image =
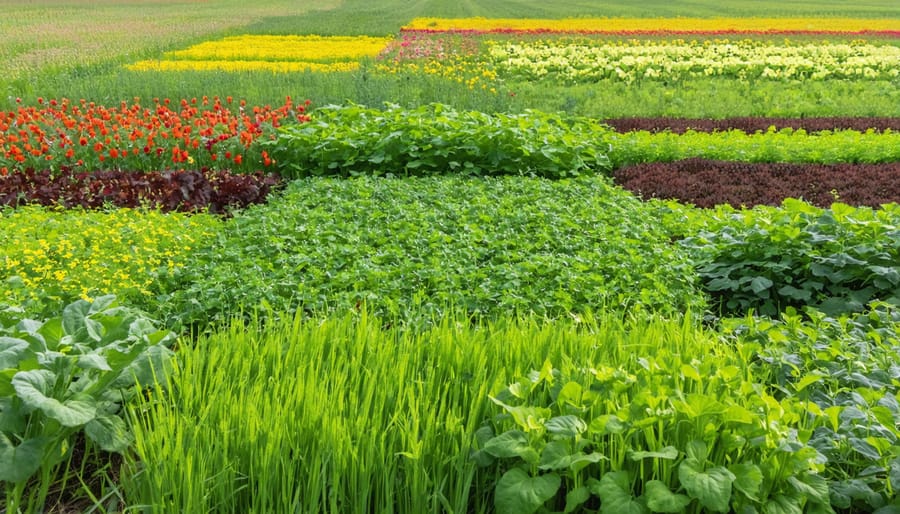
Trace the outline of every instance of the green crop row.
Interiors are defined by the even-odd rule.
[[[383,111],[354,105],[325,107],[316,110],[310,122],[279,129],[277,139],[263,143],[282,175],[292,178],[310,176],[352,176],[365,174],[395,176],[430,175],[449,173],[476,176],[514,174],[537,175],[555,178],[577,175],[585,171],[609,169],[608,149],[595,143],[596,133],[603,129],[595,122],[582,118],[569,118],[533,111],[521,115],[489,114],[473,111],[458,111],[448,106],[434,104],[413,109],[406,109],[396,105],[386,105]]]
[[[749,134],[737,130],[709,133],[689,131],[681,135],[667,132],[655,133],[640,131],[622,134],[614,133],[604,134],[601,139],[611,147],[609,157],[615,168],[631,164],[651,162],[667,162],[696,157],[711,159],[747,162],[834,163],[880,163],[900,161],[900,133],[888,132],[880,133],[845,130],[808,133],[803,130],[782,129],[763,133]]]
[[[741,315],[749,310],[768,315],[776,315],[786,309],[810,306],[830,314],[862,310],[867,303],[877,299],[900,306],[900,209],[897,204],[884,205],[881,209],[855,208],[835,202],[830,209],[820,209],[797,200],[787,199],[781,207],[761,207],[740,211],[724,206],[712,211],[691,210],[673,206],[677,214],[672,217],[673,228],[679,237],[687,236],[680,243],[690,253],[703,287],[713,301],[712,307],[723,313]]]
[[[893,512],[900,483],[900,408],[893,364],[897,358],[899,313],[879,306],[861,317],[819,318],[810,324],[790,315],[779,321],[734,320],[722,335],[700,328],[688,321],[608,316],[545,323],[506,319],[485,325],[452,315],[428,330],[410,331],[363,312],[305,321],[298,317],[261,325],[237,321],[181,350],[178,369],[165,386],[132,409],[136,433],[135,453],[124,474],[121,489],[129,504],[149,506],[146,512],[486,512],[525,514],[537,512],[832,512],[836,509]]]
[[[310,122],[281,128],[276,139],[262,143],[285,177],[381,175],[394,176],[449,174],[474,175],[532,175],[553,178],[600,172],[630,164],[672,161],[694,157],[749,162],[840,163],[880,163],[900,161],[900,134],[889,131],[880,133],[845,130],[808,133],[803,130],[783,129],[751,134],[736,130],[710,133],[689,131],[683,134],[639,132],[614,133],[593,120],[582,117],[568,117],[531,111],[519,115],[489,114],[473,111],[458,111],[448,106],[434,104],[412,110],[389,104],[382,110],[364,108],[356,105],[331,106],[313,111]]]
[[[169,320],[192,324],[227,319],[244,307],[251,308],[265,302],[276,310],[301,309],[313,313],[354,309],[365,303],[377,315],[424,321],[451,305],[479,316],[534,312],[539,315],[558,316],[577,311],[646,309],[679,312],[687,308],[702,309],[704,301],[694,285],[695,276],[684,252],[672,245],[649,207],[600,176],[557,181],[520,177],[461,178],[444,176],[398,180],[363,177],[352,179],[305,179],[292,182],[283,194],[266,205],[249,208],[227,221],[218,235],[195,247],[184,266],[160,273],[148,308]]]

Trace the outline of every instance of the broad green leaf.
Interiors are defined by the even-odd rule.
[[[728,469],[736,476],[732,486],[752,500],[758,500],[757,496],[763,480],[763,476],[761,470],[757,465],[749,463],[740,463],[732,465]]]
[[[590,424],[590,431],[593,436],[602,436],[608,434],[620,434],[626,430],[627,426],[624,422],[615,415],[602,415],[592,420]]]
[[[91,304],[84,300],[79,300],[66,306],[63,311],[62,320],[62,325],[66,334],[75,335],[86,326],[84,321],[90,310]]]
[[[528,462],[534,462],[538,459],[538,455],[535,449],[530,446],[527,436],[522,432],[518,430],[510,430],[495,437],[488,441],[484,445],[483,450],[494,457],[503,458],[522,458]]]
[[[656,451],[633,451],[629,450],[627,453],[629,458],[634,461],[638,461],[647,458],[656,458],[670,460],[678,459],[679,452],[674,446],[668,446]]]
[[[788,477],[788,481],[797,491],[801,493],[809,499],[819,503],[829,503],[829,490],[827,481],[823,476],[809,473],[804,473],[798,476],[792,476]]]
[[[571,454],[568,445],[563,441],[552,441],[547,444],[542,452],[539,468],[545,470],[561,470],[570,469],[577,473],[585,467],[592,463],[596,463],[602,460],[608,460],[607,456],[594,452],[595,453],[586,454],[580,451]]]
[[[38,330],[38,334],[42,334],[49,350],[57,350],[61,341],[66,334],[63,328],[62,321],[59,317],[48,319]]]
[[[799,499],[794,497],[782,494],[777,494],[767,500],[762,506],[762,512],[765,514],[803,514],[803,510]]]
[[[759,294],[767,290],[772,287],[773,283],[769,278],[758,276],[753,278],[751,282],[751,289],[754,293]]]
[[[531,477],[523,470],[519,468],[513,468],[506,472],[498,481],[495,491],[495,505],[498,514],[531,514],[535,512],[546,502],[555,496],[561,484],[561,478],[554,473]]]
[[[716,467],[704,470],[703,464],[695,458],[687,458],[679,466],[679,480],[690,496],[699,500],[701,504],[709,510],[715,512],[725,512],[729,510],[729,504],[731,496],[732,484],[736,476],[724,467]]]
[[[661,513],[672,513],[683,512],[687,506],[692,500],[687,496],[680,494],[673,493],[666,484],[658,480],[651,480],[644,485],[644,496],[647,502],[647,506],[652,512]]]
[[[602,476],[599,482],[593,483],[590,487],[591,491],[601,499],[600,513],[607,514],[646,514],[648,511],[646,506],[633,496],[628,473],[624,471],[607,472]]]
[[[85,425],[84,429],[87,437],[94,441],[105,451],[121,453],[125,451],[132,442],[132,437],[124,421],[118,415],[104,414],[100,414]]]
[[[891,486],[894,490],[900,491],[900,458],[895,458],[890,462],[890,467],[889,478]]]
[[[577,416],[573,415],[566,415],[554,417],[546,421],[544,425],[549,432],[558,435],[566,437],[573,437],[581,434],[587,430],[588,426],[586,422]]]
[[[794,384],[795,391],[800,392],[810,385],[811,385],[820,381],[824,378],[824,374],[817,372],[811,372],[803,377],[803,378]]]
[[[86,330],[87,334],[90,338],[96,342],[102,341],[106,331],[102,324],[100,322],[88,317],[84,319],[84,323]]]
[[[46,440],[42,438],[36,438],[25,440],[18,446],[14,446],[4,434],[0,431],[0,482],[4,481],[14,483],[21,482],[28,479],[39,469],[44,456],[44,448],[46,444]]]
[[[698,440],[694,440],[689,442],[686,449],[686,454],[688,458],[694,459],[699,462],[705,462],[707,458],[708,452],[705,442]]]
[[[160,345],[155,345],[144,348],[138,345],[134,347],[134,352],[140,352],[127,366],[123,368],[118,377],[108,385],[111,389],[117,389],[127,388],[137,385],[144,387],[153,386],[156,380],[167,375],[171,371],[172,365],[171,359],[174,354],[170,349]],[[110,355],[108,362],[114,370],[118,368]],[[117,352],[108,352],[111,356]]]
[[[21,339],[8,337],[0,337],[0,370],[8,369],[17,367],[21,356],[25,354],[28,350],[29,346],[28,342]]]
[[[54,398],[47,396],[52,389],[53,383],[56,379],[56,375],[48,370],[33,370],[17,373],[12,380],[12,384],[23,403],[32,408],[39,409],[47,416],[58,421],[62,425],[68,427],[75,427],[83,425],[96,416],[96,406],[88,402],[77,400],[68,400],[61,402]]]
[[[580,486],[567,492],[566,497],[566,503],[564,513],[569,513],[577,511],[591,496],[590,492],[587,486]]]
[[[849,437],[848,441],[852,449],[865,457],[874,461],[880,460],[881,456],[877,449],[864,439],[853,437]]]
[[[106,371],[111,371],[112,369],[106,360],[102,355],[94,353],[88,353],[90,354],[79,355],[77,363],[77,367],[84,369],[92,369]]]
[[[557,400],[558,403],[566,404],[578,408],[582,407],[583,389],[579,383],[572,381],[570,381],[563,386],[559,393]]]

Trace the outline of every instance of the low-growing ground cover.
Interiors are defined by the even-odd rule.
[[[258,172],[251,174],[233,174],[226,171],[199,170],[183,171],[147,172],[115,170],[110,171],[77,172],[68,168],[57,170],[44,170],[39,172],[31,169],[15,172],[0,182],[0,206],[14,206],[33,204],[52,207],[96,209],[118,207],[158,209],[162,211],[201,212],[224,214],[251,204],[263,202],[271,191],[281,184],[281,176]]]
[[[156,290],[146,307],[163,318],[184,324],[224,321],[248,307],[265,304],[278,311],[301,309],[311,313],[341,312],[365,306],[379,316],[426,324],[452,307],[486,318],[528,313],[557,318],[570,312],[641,310],[673,312],[703,308],[690,265],[655,218],[654,210],[600,176],[558,182],[525,177],[471,178],[451,176],[399,180],[364,177],[352,179],[304,179],[288,184],[284,193],[264,206],[252,207],[228,220],[216,238],[208,238],[190,253],[190,263],[155,277]]]
[[[808,133],[843,130],[883,132],[887,130],[894,132],[900,131],[900,118],[872,117],[827,117],[793,118],[750,117],[719,119],[697,119],[662,117],[632,117],[606,119],[602,122],[618,132],[626,132],[645,131],[653,133],[666,131],[680,134],[688,131],[701,132],[710,132],[736,130],[749,134],[771,130],[778,131],[785,129],[796,131],[802,130]]]
[[[639,164],[618,169],[614,175],[617,183],[644,198],[673,199],[703,208],[726,204],[736,208],[763,205],[778,206],[786,198],[800,198],[815,206],[827,208],[837,201],[851,205],[876,208],[884,204],[900,202],[900,161],[881,164],[819,164],[747,163],[694,158],[672,162]]]
[[[152,301],[149,297],[157,276],[182,266],[186,257],[218,231],[220,220],[214,216],[205,214],[189,215],[127,209],[117,209],[104,212],[27,206],[14,209],[0,208],[0,276],[4,277],[0,285],[4,304],[20,305],[33,314],[53,314],[67,303],[79,298],[91,298],[101,294],[115,293],[125,302],[143,304]]]

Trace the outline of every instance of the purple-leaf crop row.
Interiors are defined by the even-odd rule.
[[[30,169],[0,178],[0,206],[14,206],[26,204],[57,205],[67,208],[78,207],[93,209],[107,206],[126,207],[149,207],[167,211],[225,213],[232,209],[263,202],[271,191],[282,182],[278,175],[259,172],[248,174],[233,174],[227,171],[199,170],[188,170],[153,172],[125,171],[120,170],[87,172],[65,168],[55,172]]]
[[[625,188],[645,198],[675,199],[705,208],[726,204],[733,206],[780,205],[785,198],[800,198],[819,207],[827,207],[836,201],[855,206],[877,207],[885,203],[900,202],[900,163],[868,164],[824,164],[748,163],[694,158],[668,163],[648,163],[624,167],[615,172],[615,180]]]
[[[689,130],[697,132],[711,132],[737,130],[747,133],[764,132],[772,129],[779,130],[789,128],[795,130],[804,130],[809,133],[838,130],[853,130],[861,132],[872,130],[876,132],[893,131],[900,131],[900,118],[894,117],[831,117],[797,118],[746,117],[720,119],[697,119],[662,117],[634,117],[630,118],[607,119],[602,121],[617,132],[647,131],[652,133],[668,131],[681,134]]]

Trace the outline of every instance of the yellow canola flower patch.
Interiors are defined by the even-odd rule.
[[[337,72],[352,71],[360,68],[359,59],[375,57],[390,43],[391,38],[362,36],[295,36],[245,35],[224,38],[220,40],[204,42],[185,49],[166,53],[162,59],[142,61],[125,66],[131,71],[222,71],[231,72],[254,71],[268,71],[276,73],[315,72]]]
[[[373,57],[379,54],[391,40],[391,38],[362,36],[348,37],[250,35],[225,37],[221,40],[204,42],[182,50],[166,53],[167,57],[175,60],[248,61],[270,60],[283,61],[326,61],[358,59],[364,57]]]
[[[193,60],[145,60],[127,66],[128,70],[137,71],[223,71],[230,72],[253,71],[270,71],[274,73],[319,72],[333,72],[352,71],[359,68],[359,62],[343,62],[327,63],[292,61],[266,61],[262,60],[246,61],[212,60],[207,61]]]
[[[509,19],[476,17],[455,19],[439,18],[416,18],[401,29],[411,31],[437,31],[536,32],[613,33],[692,32],[713,33],[744,32],[748,33],[787,32],[837,33],[876,32],[900,32],[900,21],[889,19],[826,18],[764,18],[758,17],[736,18],[595,18],[539,19]]]

